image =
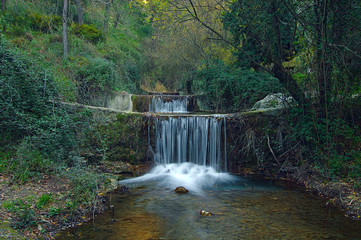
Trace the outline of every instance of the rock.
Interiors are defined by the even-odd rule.
[[[283,109],[288,107],[295,102],[293,98],[291,97],[286,97],[284,94],[280,93],[273,93],[275,94],[271,94],[267,95],[264,99],[262,99],[255,103],[251,110],[274,110]]]
[[[203,216],[211,216],[215,214],[212,213],[204,210],[200,210],[200,215]]]
[[[106,172],[114,174],[132,174],[133,176],[134,170],[134,169],[132,165],[126,162],[118,161],[110,162],[112,161],[107,161],[103,163],[106,170]]]
[[[107,187],[106,192],[109,192],[117,189],[119,185],[119,184],[117,180],[111,177],[108,177],[107,180],[109,184]],[[105,194],[103,193],[99,195]]]
[[[177,193],[188,193],[188,190],[185,188],[181,186],[180,186],[176,188],[175,191]]]

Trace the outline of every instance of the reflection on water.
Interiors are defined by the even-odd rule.
[[[94,225],[90,222],[78,228],[61,233],[58,239],[172,239],[325,239],[361,239],[361,224],[347,219],[336,208],[326,207],[325,200],[320,199],[307,192],[302,192],[286,184],[279,183],[273,184],[269,181],[235,177],[231,177],[231,181],[216,182],[217,184],[202,186],[203,190],[201,195],[199,191],[191,191],[187,194],[178,194],[174,192],[174,184],[164,185],[164,178],[168,181],[178,181],[166,176],[156,178],[149,178],[144,181],[129,181],[130,190],[125,193],[119,193],[111,196],[111,202],[115,207],[115,215],[110,210],[96,217]],[[203,217],[198,214],[201,209],[214,213],[216,215],[209,217]]]

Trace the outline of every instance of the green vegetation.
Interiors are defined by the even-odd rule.
[[[110,161],[115,161],[121,159],[132,164],[139,164],[141,160],[146,159],[147,145],[148,145],[147,138],[147,126],[148,124],[144,116],[140,115],[130,114],[118,114],[117,119],[107,125],[103,125],[99,126],[98,131],[101,139],[103,139],[102,146],[108,151],[105,151],[105,158]],[[98,149],[102,147],[99,142],[95,145]]]
[[[29,203],[22,200],[14,200],[16,201],[12,201],[3,203],[3,207],[6,209],[10,212],[15,213],[16,218],[13,224],[14,228],[24,228],[36,225],[37,224],[37,220],[34,214],[34,210],[30,208],[31,206]]]
[[[30,240],[41,235],[46,238],[46,234],[55,230],[60,223],[79,221],[79,218],[98,210],[102,199],[99,194],[110,188],[108,178],[102,174],[92,170],[92,160],[84,157],[86,136],[94,134],[92,115],[86,111],[78,111],[58,104],[59,101],[73,101],[89,103],[106,94],[116,91],[139,92],[141,72],[144,59],[140,42],[150,33],[146,23],[143,19],[135,20],[143,17],[140,8],[136,3],[124,2],[117,7],[122,11],[127,10],[119,21],[117,28],[110,26],[105,34],[103,27],[103,7],[102,3],[84,2],[84,23],[77,23],[77,10],[71,6],[69,10],[69,57],[63,60],[62,47],[62,11],[60,1],[18,1],[7,1],[6,11],[0,13],[0,134],[0,182],[2,190],[15,188],[4,196],[13,196],[16,200],[7,200],[0,209],[0,215],[9,221],[12,226],[25,232]],[[43,193],[37,197],[33,197],[40,189]],[[25,193],[20,192],[17,187],[26,189]],[[46,188],[54,181],[54,188]],[[57,189],[59,184],[63,186],[62,190]],[[116,13],[114,8],[111,14]],[[106,141],[98,138],[102,142]]]
[[[177,0],[143,1],[139,0],[111,1],[73,0],[66,10],[62,0],[2,1],[0,16],[0,179],[8,188],[51,180],[68,179],[63,195],[45,191],[38,197],[13,199],[5,202],[1,208],[14,216],[13,226],[20,229],[33,228],[42,223],[40,211],[45,211],[49,218],[73,220],[69,215],[80,215],[94,211],[100,200],[99,194],[109,187],[108,177],[93,169],[104,160],[129,162],[135,165],[146,159],[147,123],[140,115],[125,114],[113,115],[102,122],[93,120],[94,112],[66,107],[59,101],[92,104],[107,95],[117,92],[141,93],[145,91],[181,91],[196,95],[207,108],[216,112],[236,112],[251,108],[254,103],[271,93],[281,92],[293,97],[296,104],[286,111],[283,146],[277,146],[276,140],[270,143],[279,159],[294,166],[312,166],[328,181],[343,180],[353,184],[354,189],[360,190],[361,182],[361,107],[360,103],[361,83],[361,30],[357,27],[361,20],[361,9],[357,0],[334,1],[326,0],[298,1],[282,0],[225,1]],[[147,109],[148,104],[133,96],[136,105]],[[67,24],[63,25],[63,9],[66,14]],[[63,32],[69,33],[67,40]],[[68,43],[67,54],[63,54]]]
[[[209,109],[217,111],[237,111],[250,108],[254,103],[272,92],[284,92],[292,96],[297,103],[287,113],[287,126],[284,146],[294,147],[292,165],[299,166],[303,164],[317,168],[327,180],[345,179],[347,181],[360,181],[360,136],[359,98],[361,82],[360,67],[361,31],[355,27],[360,21],[360,9],[356,0],[338,1],[321,0],[307,1],[274,0],[270,1],[207,1],[206,5],[201,0],[181,1],[167,1],[157,0],[148,4],[154,23],[153,44],[162,49],[174,48],[173,52],[159,51],[163,58],[173,59],[176,51],[177,57],[191,66],[186,68],[179,67],[181,79],[178,87],[200,95],[203,102]],[[172,67],[175,61],[165,66],[161,65],[154,72]],[[168,79],[163,79],[163,85],[169,86]],[[176,48],[169,41],[182,47]],[[286,156],[280,150],[278,156]]]
[[[225,112],[236,112],[240,109],[244,109],[251,108],[255,102],[274,92],[281,92],[282,88],[277,79],[265,73],[262,73],[249,70],[243,70],[236,68],[235,69],[228,66],[222,62],[215,62],[206,66],[206,68],[201,70],[195,75],[193,83],[193,91],[201,94],[200,98],[210,110],[222,111]]]

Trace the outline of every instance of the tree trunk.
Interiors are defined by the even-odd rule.
[[[108,30],[109,21],[110,5],[110,0],[106,0],[105,3],[105,12],[104,19],[103,30],[104,34],[106,34]]]
[[[327,102],[329,97],[330,91],[329,84],[328,84],[331,71],[332,71],[332,67],[330,63],[327,58],[328,58],[326,51],[327,35],[327,10],[328,0],[315,0],[314,8],[316,21],[315,25],[316,35],[316,54],[317,78],[319,90],[319,101],[321,109],[327,108]]]
[[[291,95],[300,105],[304,105],[306,104],[306,100],[303,93],[299,87],[296,82],[288,72],[283,68],[282,64],[276,64],[278,63],[274,64],[272,75],[278,79],[279,79],[280,83],[288,90]]]
[[[75,0],[75,1],[77,8],[78,20],[78,24],[83,24],[84,22],[83,17],[83,13],[81,4],[81,0]]]
[[[121,14],[120,10],[118,13],[117,11],[116,18],[114,24],[114,28],[116,29],[120,19]]]
[[[283,66],[282,63],[284,60],[285,50],[282,46],[282,34],[280,26],[281,25],[281,21],[278,15],[278,8],[277,1],[272,0],[270,4],[269,13],[272,17],[274,33],[276,37],[274,45],[275,49],[272,55],[272,61],[274,65],[271,73],[274,77],[278,78],[280,82],[288,91],[291,95],[301,106],[306,104],[304,94],[299,87],[297,83],[289,73]]]
[[[68,2],[68,0],[64,0],[63,9],[62,21],[63,25],[63,56],[65,60],[68,56],[68,37],[67,20]]]

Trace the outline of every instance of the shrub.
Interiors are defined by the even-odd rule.
[[[86,24],[81,24],[81,25],[73,23],[70,27],[71,27],[71,32],[76,35],[79,36],[80,36],[87,40],[91,42],[96,43],[104,39],[104,37],[101,31],[99,30],[94,26]]]
[[[44,15],[36,13],[31,13],[28,15],[30,27],[35,30],[41,31],[43,32],[47,32],[60,29],[62,25],[62,19],[60,16],[54,15]]]
[[[192,88],[195,93],[201,95],[201,99],[208,109],[216,109],[216,111],[239,111],[239,110],[251,107],[255,102],[263,98],[270,93],[282,91],[282,88],[277,79],[276,79],[265,73],[260,73],[248,70],[235,69],[220,61],[216,61],[209,64],[203,69],[198,71],[192,84]]]
[[[88,61],[78,69],[78,76],[80,84],[79,89],[80,100],[87,103],[96,98],[102,94],[106,94],[116,89],[123,90],[127,90],[123,80],[122,80],[117,71],[116,66],[113,62],[103,58],[93,58]]]
[[[55,105],[53,101],[58,97],[58,95],[51,72],[41,67],[39,63],[32,61],[14,50],[10,50],[9,44],[1,37],[0,42],[0,118],[1,123],[0,128],[0,144],[1,148],[5,149],[9,146],[20,144],[10,161],[15,161],[22,166],[21,178],[26,179],[32,176],[30,173],[32,169],[41,173],[41,169],[45,168],[44,171],[48,171],[48,167],[52,164],[47,164],[49,158],[54,162],[59,162],[69,157],[76,144],[75,139],[74,125],[66,110],[61,107]]]
[[[306,109],[299,107],[293,107],[290,111],[289,120],[290,126],[289,130],[290,134],[286,136],[286,142],[290,142],[290,146],[300,144],[303,148],[303,158],[308,160],[312,164],[318,168],[323,172],[325,177],[332,179],[339,178],[347,178],[360,179],[361,170],[360,151],[360,147],[361,137],[359,127],[351,125],[336,114],[332,114],[331,108],[328,119],[322,117],[321,113],[310,107]]]

